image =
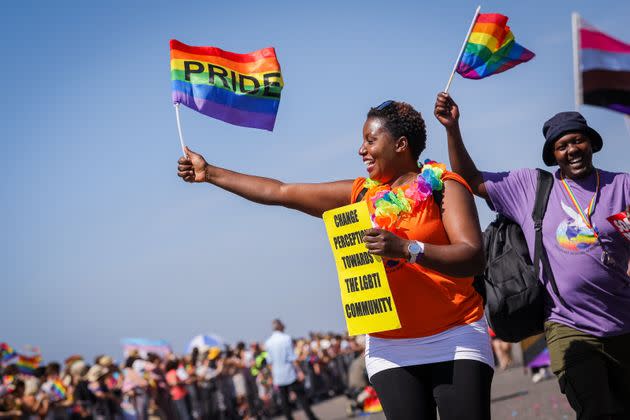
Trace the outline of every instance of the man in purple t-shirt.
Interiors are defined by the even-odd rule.
[[[546,285],[551,304],[547,309],[545,331],[551,358],[552,369],[558,377],[561,389],[580,419],[603,418],[630,419],[630,243],[607,221],[608,217],[625,210],[630,206],[630,174],[604,171],[593,166],[592,155],[603,147],[602,138],[578,112],[564,112],[556,115],[544,124],[543,160],[548,167],[558,165],[543,224],[543,242],[560,293],[566,305],[559,301],[542,269],[541,281]],[[536,192],[537,172],[534,168],[495,173],[479,171],[465,148],[458,125],[459,109],[449,95],[441,92],[436,100],[435,117],[446,127],[450,162],[453,169],[467,181],[475,194],[487,200],[495,210],[521,226],[531,255],[534,254],[535,232],[531,216]]]

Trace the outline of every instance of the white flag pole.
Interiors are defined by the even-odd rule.
[[[580,57],[579,53],[580,45],[580,25],[581,21],[580,16],[577,12],[572,12],[572,34],[573,56],[574,89],[575,101],[575,110],[579,112],[579,108],[583,103],[583,95],[580,68]]]
[[[476,10],[473,18],[465,38],[459,53],[456,60],[449,78],[445,88],[443,92],[448,92],[449,89],[456,70],[459,63],[467,42],[471,33],[480,11],[481,6],[479,5]]]
[[[175,103],[174,105],[176,114],[177,125],[179,136],[181,146],[183,154],[183,156],[187,156],[181,128],[180,118],[179,109],[179,103]]]
[[[625,123],[629,136],[630,134],[630,115],[625,115],[624,118]]]

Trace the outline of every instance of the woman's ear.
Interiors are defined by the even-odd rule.
[[[408,149],[409,149],[409,144],[408,140],[406,136],[400,136],[396,141],[396,146],[395,148],[396,152],[403,152]]]

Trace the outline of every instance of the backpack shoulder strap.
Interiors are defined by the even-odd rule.
[[[542,262],[544,272],[551,285],[554,292],[564,306],[568,308],[568,306],[560,294],[548,259],[548,256],[544,247],[542,237],[542,224],[547,207],[551,190],[554,182],[553,175],[547,171],[537,168],[538,175],[537,180],[536,195],[532,215],[535,231],[534,265],[536,277],[540,279],[540,263]]]
[[[534,221],[536,230],[537,231],[541,230],[542,221],[546,212],[548,202],[551,190],[553,186],[553,175],[547,171],[541,169],[537,169],[538,175],[537,181],[536,196],[534,206],[532,213],[532,217]],[[540,224],[540,229],[538,229],[538,224]]]

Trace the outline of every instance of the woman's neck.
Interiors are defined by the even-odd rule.
[[[389,182],[392,188],[400,186],[414,181],[420,171],[420,169],[416,167],[414,170],[410,170],[400,174]]]

